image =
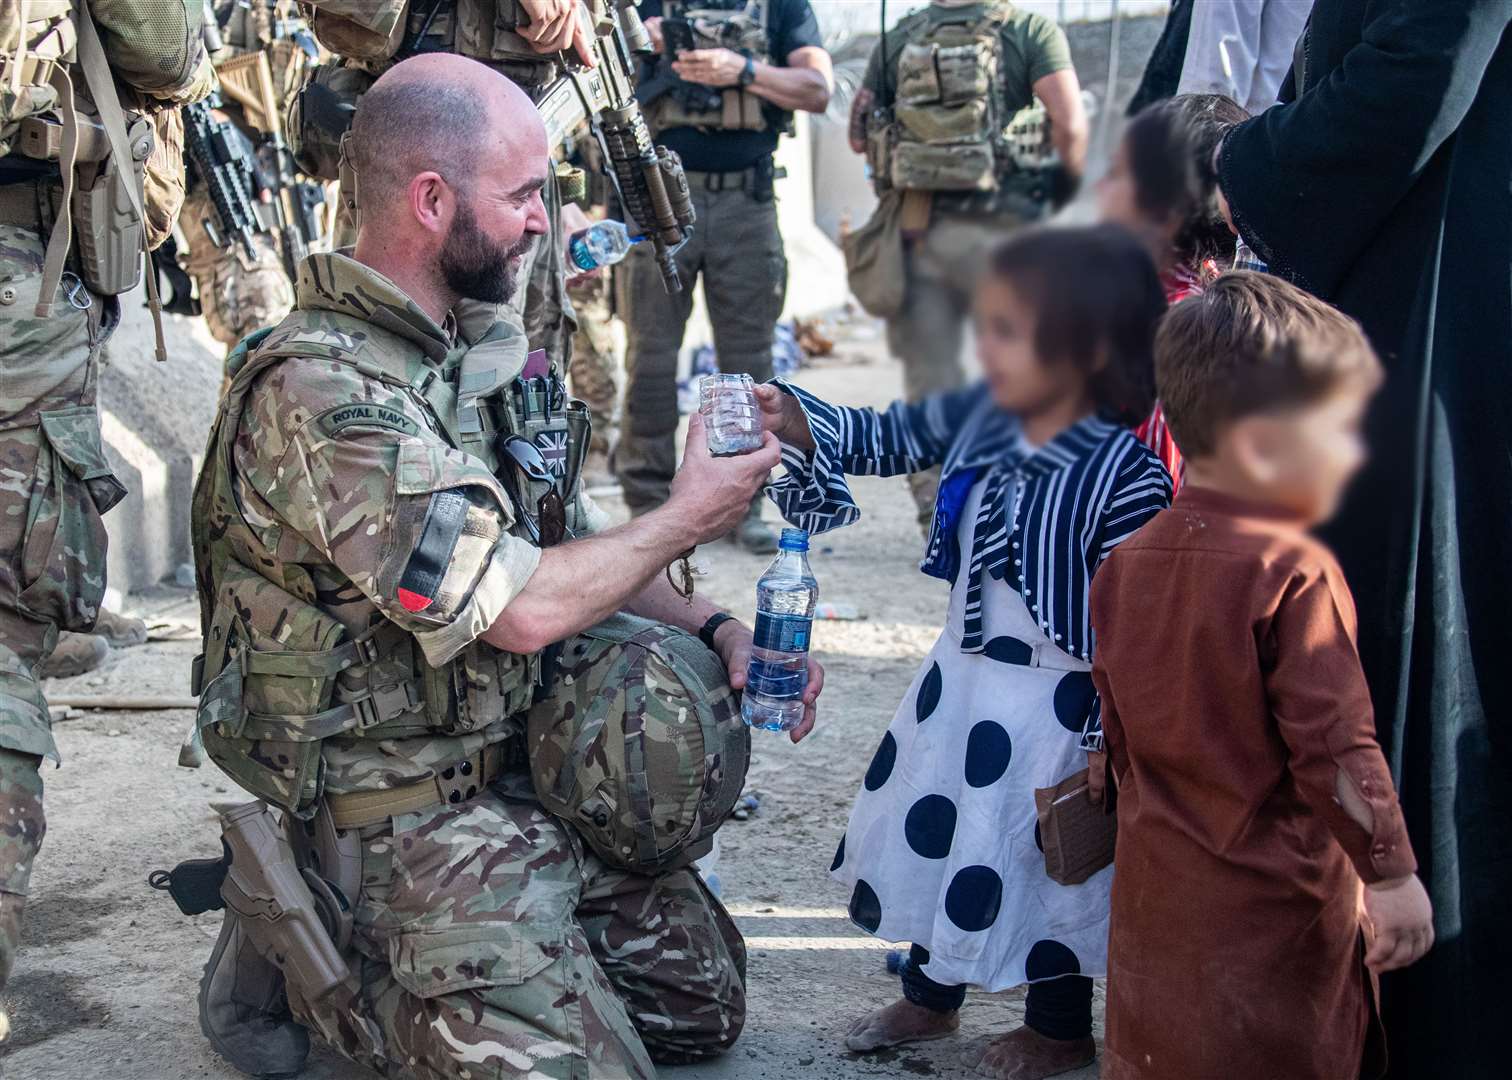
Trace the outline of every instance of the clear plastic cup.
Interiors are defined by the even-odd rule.
[[[754,393],[754,382],[748,374],[711,374],[703,376],[700,382],[700,410],[704,419],[709,450],[714,455],[729,455],[745,453],[759,448],[762,443],[762,427],[760,413]]]

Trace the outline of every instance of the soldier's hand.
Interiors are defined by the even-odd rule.
[[[516,29],[536,53],[551,54],[572,48],[583,63],[590,68],[597,66],[583,6],[578,0],[519,0],[528,17],[528,22]]]
[[[665,51],[665,40],[662,28],[662,16],[652,16],[644,19],[643,23],[654,51],[659,55]]]
[[[724,536],[744,519],[751,501],[767,480],[771,471],[780,462],[780,449],[776,438],[765,432],[761,448],[744,454],[716,457],[709,452],[702,416],[695,412],[690,419],[686,447],[682,464],[673,480],[668,506],[682,515],[689,545],[705,543]]]
[[[738,691],[744,689],[747,682],[753,639],[752,631],[733,619],[719,626],[715,634],[715,647],[726,666],[731,688]],[[805,707],[802,719],[789,733],[792,742],[798,743],[813,729],[816,719],[817,701],[824,684],[824,671],[821,665],[810,656],[807,662],[808,681],[802,698]]]
[[[783,443],[811,453],[815,446],[808,420],[796,398],[771,384],[762,384],[754,387],[764,429],[772,433]]]
[[[715,88],[731,87],[738,84],[740,75],[745,69],[746,57],[727,48],[714,48],[683,51],[671,65],[673,69],[683,80]]]

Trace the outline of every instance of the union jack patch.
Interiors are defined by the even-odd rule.
[[[541,432],[534,440],[536,447],[550,471],[559,479],[566,476],[569,438],[567,433],[563,431]]]

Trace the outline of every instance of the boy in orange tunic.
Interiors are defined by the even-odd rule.
[[[1166,314],[1156,344],[1157,381],[1171,429],[1187,461],[1186,484],[1175,503],[1112,554],[1093,581],[1091,609],[1098,644],[1093,676],[1102,699],[1105,738],[1118,788],[1119,833],[1113,883],[1104,1080],[1341,1080],[1380,1073],[1373,973],[1411,964],[1432,944],[1431,914],[1386,764],[1375,739],[1370,699],[1356,651],[1354,604],[1333,556],[1305,531],[1328,517],[1363,457],[1359,420],[1380,379],[1378,362],[1353,321],[1276,277],[1234,272]]]

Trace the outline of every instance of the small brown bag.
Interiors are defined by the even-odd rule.
[[[1035,789],[1035,801],[1047,874],[1053,880],[1064,885],[1080,884],[1113,862],[1117,828],[1117,816],[1087,799],[1088,769],[1083,769],[1050,788]]]
[[[903,309],[906,287],[906,267],[902,224],[904,193],[891,189],[883,194],[875,211],[865,225],[846,236],[842,242],[850,289],[863,308],[873,316],[886,319],[895,316]]]

